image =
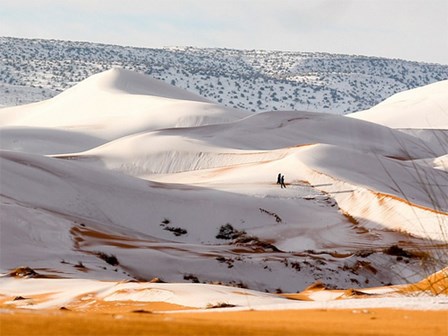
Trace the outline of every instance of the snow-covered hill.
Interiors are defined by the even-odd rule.
[[[408,134],[413,135],[425,140],[431,150],[442,155],[447,152],[448,144],[448,79],[422,87],[396,94],[368,110],[350,114],[349,117],[372,122],[396,129]],[[435,165],[441,169],[448,170],[448,162],[446,156],[437,159]]]
[[[442,129],[448,129],[448,80],[444,80],[433,84],[396,94],[368,110],[350,114],[350,117],[369,121],[384,125],[389,127],[401,129],[429,129],[433,130]]]
[[[63,129],[80,133],[105,140],[110,140],[130,134],[164,128],[179,127],[189,127],[207,124],[232,121],[249,115],[250,113],[233,109],[207,102],[204,98],[143,75],[125,70],[116,68],[93,76],[53,98],[45,101],[17,107],[3,108],[0,117],[0,122],[4,125],[10,126],[3,141],[7,141],[8,134],[21,132],[20,126],[31,126],[37,128]],[[23,146],[16,141],[10,146]],[[52,137],[51,144],[58,145]]]
[[[169,282],[221,283],[265,291],[299,291],[319,280],[330,287],[372,286],[420,280],[428,271],[441,270],[445,265],[448,217],[446,171],[434,165],[448,154],[440,147],[434,149],[426,139],[368,121],[328,114],[293,111],[280,111],[255,114],[220,106],[183,90],[123,69],[113,69],[93,76],[49,100],[0,110],[1,160],[0,188],[1,234],[0,272],[6,273],[21,265],[26,265],[45,275],[73,278],[118,280],[123,279],[147,280],[157,277]],[[275,184],[278,172],[285,175],[286,189]],[[424,93],[429,100],[435,92],[430,88]]]
[[[21,39],[0,37],[0,105],[17,105],[49,98],[94,74],[117,66],[148,75],[189,91],[223,105],[248,111],[293,110],[344,114],[370,108],[395,93],[443,80],[448,79],[448,66],[373,57],[319,53],[221,49],[177,48],[149,49],[66,41]]]

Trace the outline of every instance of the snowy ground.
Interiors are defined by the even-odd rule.
[[[86,312],[98,310],[99,307],[110,306],[121,306],[126,312],[126,305],[142,306],[146,303],[167,303],[183,307],[183,312],[189,312],[193,309],[199,309],[205,311],[213,311],[268,310],[315,309],[344,309],[391,308],[427,310],[447,310],[448,298],[445,294],[435,296],[429,292],[403,292],[408,286],[381,287],[355,291],[340,291],[316,289],[311,289],[303,293],[301,298],[292,299],[292,297],[282,296],[245,289],[214,285],[200,284],[116,282],[79,279],[18,279],[3,277],[0,281],[2,292],[0,303],[3,307],[35,310],[46,309],[58,309],[63,307],[73,310]]]
[[[173,288],[193,294],[192,287],[202,292],[221,290],[204,284],[225,284],[225,297],[237,287],[270,292],[298,292],[319,280],[330,288],[357,288],[416,282],[446,266],[448,213],[447,195],[446,146],[434,145],[436,136],[427,135],[436,127],[437,137],[446,135],[447,115],[445,107],[439,113],[431,108],[431,101],[441,102],[440,90],[447,90],[447,81],[408,93],[409,104],[418,100],[404,127],[414,129],[410,133],[389,127],[386,120],[380,123],[328,114],[280,111],[251,115],[245,112],[218,106],[187,92],[125,70],[114,69],[91,77],[52,99],[38,103],[0,110],[1,141],[0,164],[1,236],[0,272],[5,274],[24,264],[43,275],[64,278],[57,280],[21,280],[1,279],[1,295],[12,295],[16,287],[26,295],[36,288],[49,292],[52,287],[73,281],[73,295],[81,295],[87,282],[96,290],[117,285],[100,281],[138,280],[147,281],[156,277],[172,284],[153,285]],[[286,189],[276,184],[277,173],[285,174]],[[431,126],[420,124],[422,113],[430,113]],[[442,307],[445,299],[434,299],[435,307]],[[203,283],[202,287],[186,286],[189,282]],[[406,302],[419,306],[419,297]],[[174,302],[183,295],[173,294]]]

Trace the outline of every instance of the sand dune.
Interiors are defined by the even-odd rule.
[[[448,129],[448,102],[446,98],[446,93],[448,90],[448,81],[445,80],[422,87],[396,94],[379,104],[368,110],[350,114],[349,116],[394,128],[409,129],[425,129],[444,130]]]
[[[188,127],[235,120],[248,115],[248,113],[231,109],[207,102],[202,98],[185,91],[136,73],[121,69],[113,69],[91,77],[53,98],[42,102],[16,107],[2,109],[0,115],[0,125],[5,126],[37,127],[54,128],[76,132],[80,132],[86,135],[108,140],[144,131],[174,127]]]
[[[422,309],[443,309],[446,298],[445,270],[446,256],[448,206],[447,202],[446,149],[436,138],[445,137],[444,114],[432,107],[445,105],[445,82],[401,94],[354,118],[306,112],[279,111],[250,115],[246,112],[228,109],[176,88],[121,69],[114,69],[89,78],[49,101],[0,110],[1,151],[0,192],[2,220],[0,271],[4,274],[21,265],[30,267],[47,279],[18,279],[5,276],[0,278],[1,303],[4,308],[53,309],[63,306],[72,310],[117,312],[134,307],[141,310],[204,309],[209,305],[225,311],[229,309],[285,310],[289,309],[399,307]],[[272,294],[276,292],[300,292],[287,297],[308,301],[295,301]],[[285,174],[286,189],[275,184],[278,173]],[[416,292],[440,296],[418,298]],[[155,277],[169,283],[147,283]],[[308,288],[318,280],[325,286]]]

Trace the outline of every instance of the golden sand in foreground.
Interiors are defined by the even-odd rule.
[[[49,311],[27,312],[13,309],[7,312],[0,313],[0,336],[13,335],[156,335],[300,335],[404,335],[408,336],[435,335],[448,335],[448,311],[415,311],[391,309],[346,310],[305,310],[283,311],[264,311],[193,313],[173,313],[169,314],[141,313],[108,314],[104,313],[84,313],[68,311]]]

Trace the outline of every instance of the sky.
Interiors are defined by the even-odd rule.
[[[0,0],[0,36],[86,41],[131,46],[157,48],[170,46],[219,47],[223,48],[321,52],[357,55],[376,56],[434,63],[448,64],[448,0],[155,0]]]

